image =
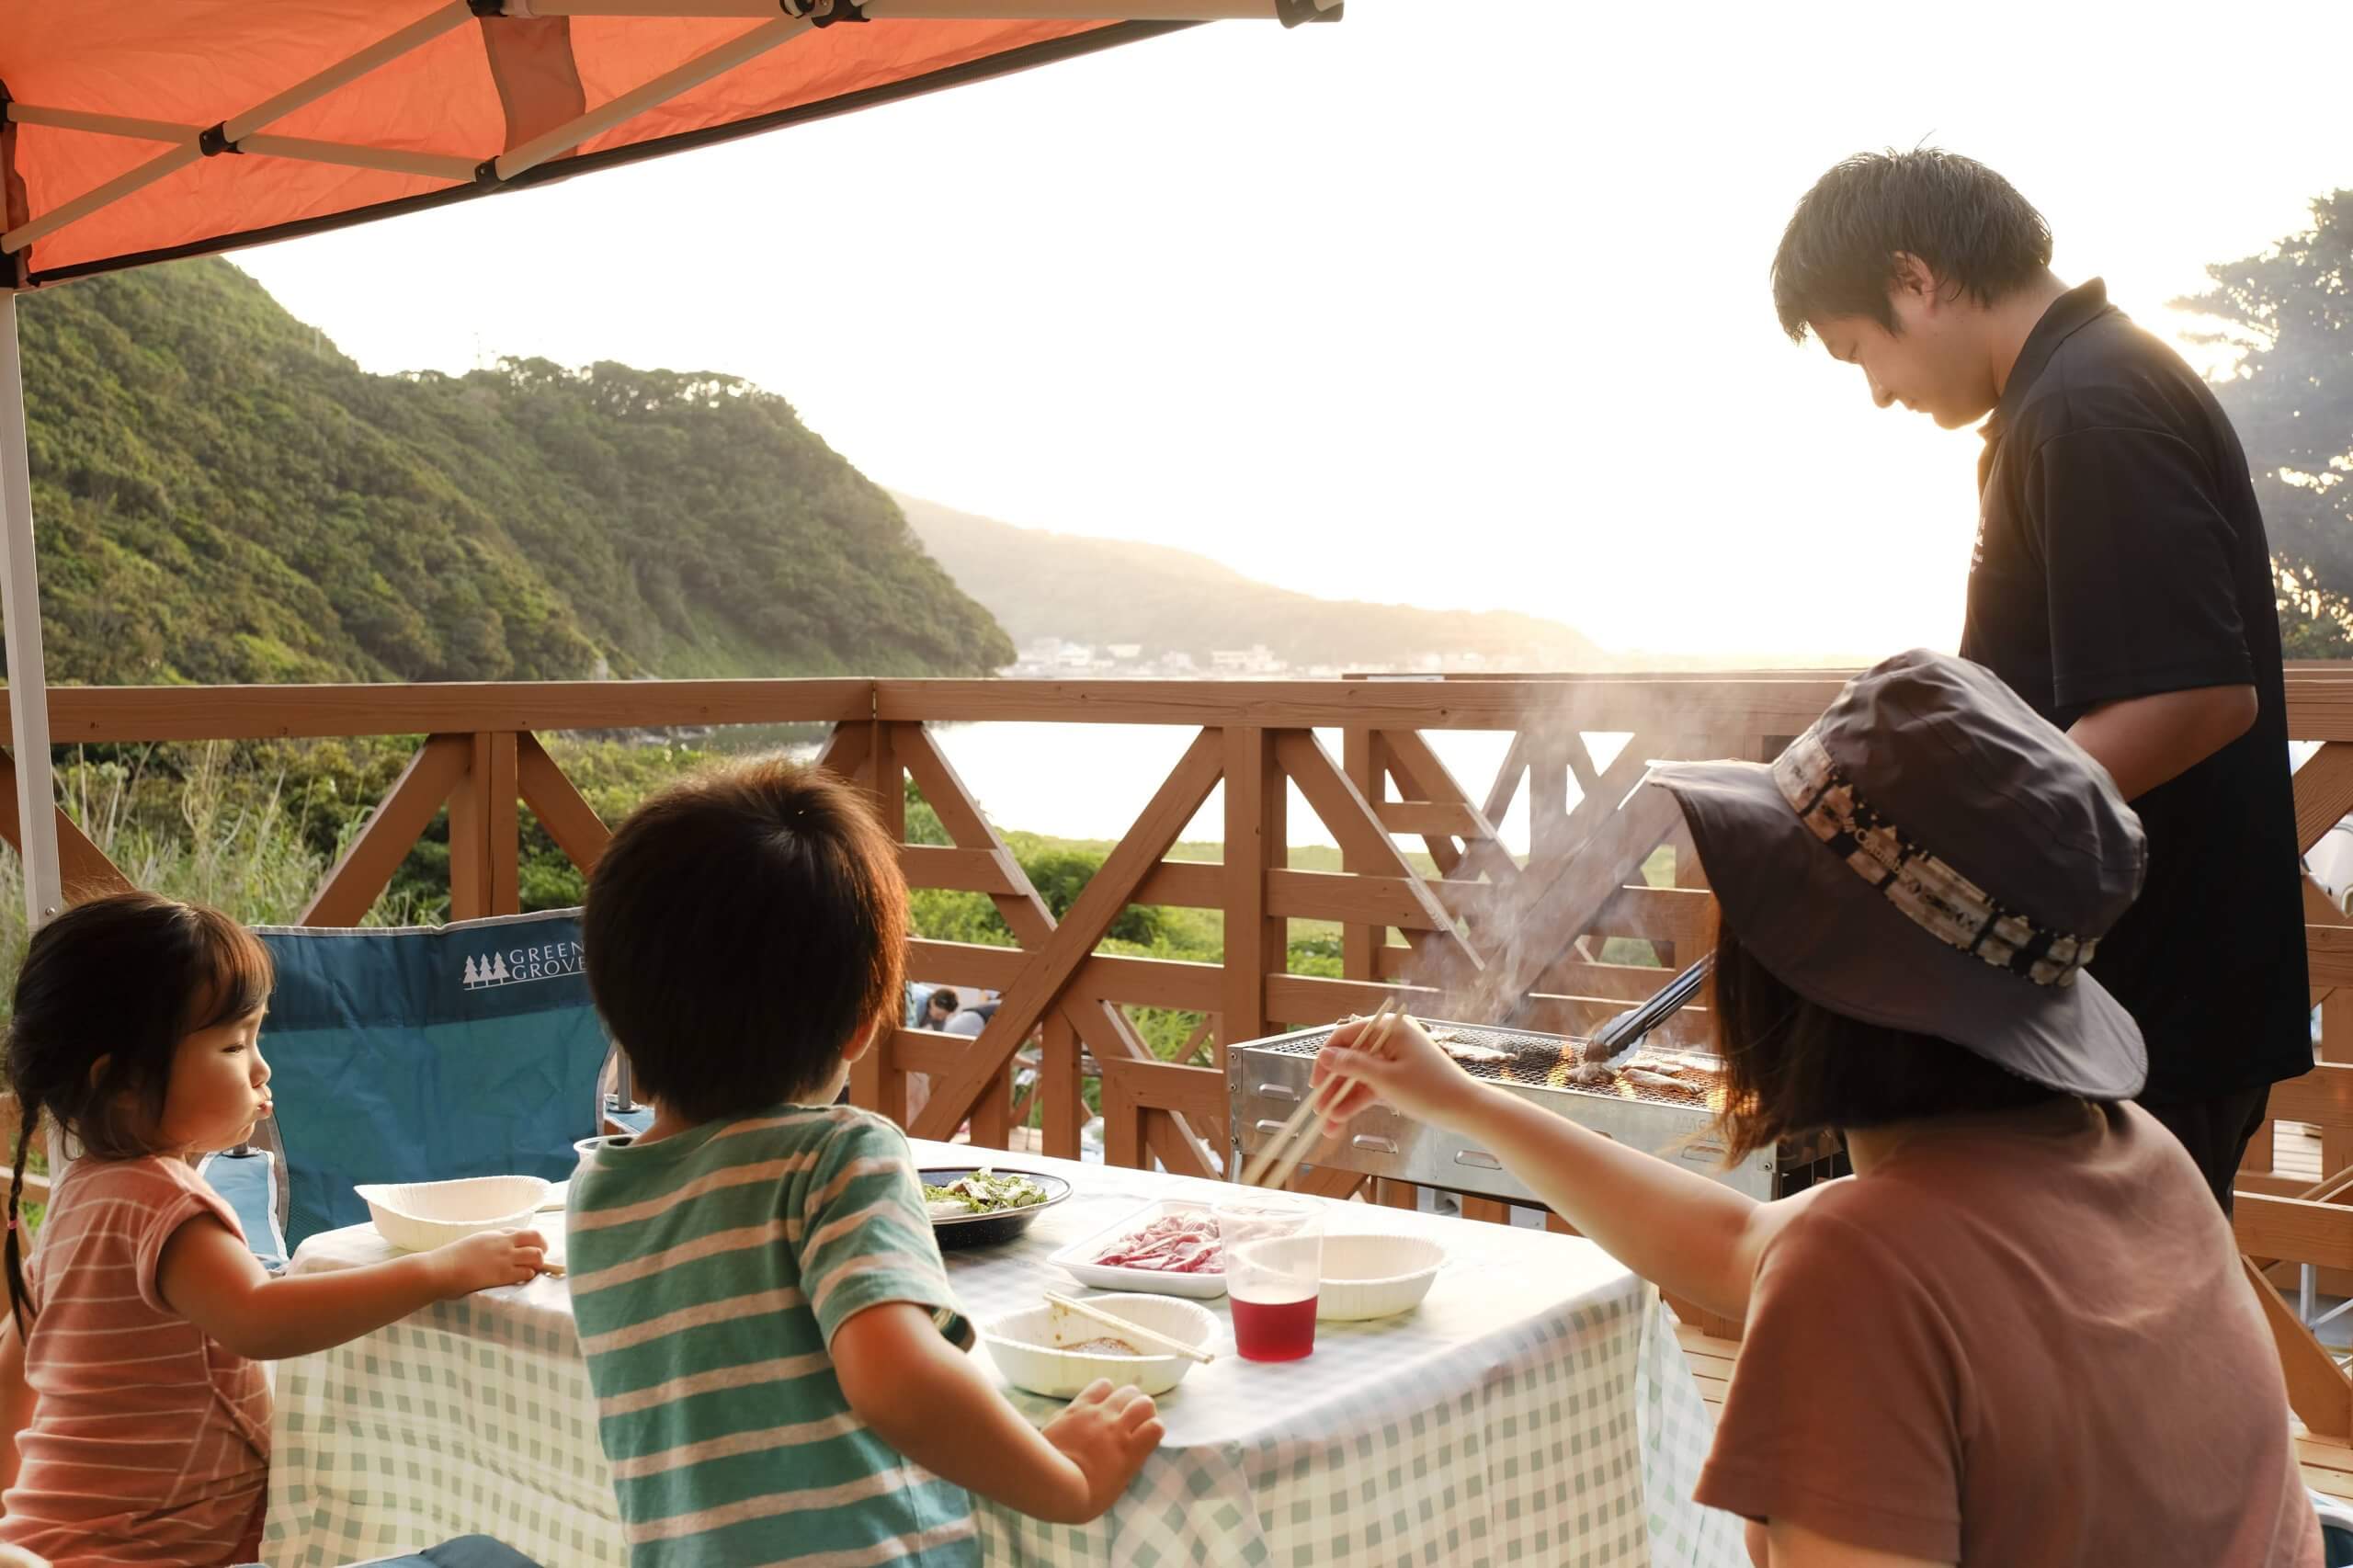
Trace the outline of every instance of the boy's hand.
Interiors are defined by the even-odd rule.
[[[540,1233],[530,1230],[482,1233],[434,1250],[428,1256],[435,1265],[445,1300],[492,1287],[527,1283],[543,1269],[546,1242]]]
[[[1312,1080],[1319,1086],[1335,1075],[1347,1081],[1325,1119],[1335,1131],[1378,1101],[1386,1103],[1413,1119],[1453,1127],[1472,1108],[1481,1093],[1481,1086],[1411,1018],[1397,1015],[1385,1021],[1386,1035],[1367,1021],[1354,1020],[1336,1028],[1316,1059]]]
[[[1074,1463],[1086,1483],[1083,1512],[1063,1522],[1083,1523],[1097,1518],[1117,1501],[1165,1434],[1163,1425],[1156,1417],[1154,1401],[1131,1385],[1114,1390],[1108,1380],[1098,1380],[1086,1388],[1069,1406],[1042,1430],[1046,1440]]]

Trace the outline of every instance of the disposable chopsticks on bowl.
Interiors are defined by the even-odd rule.
[[[1347,1083],[1334,1074],[1316,1086],[1241,1174],[1241,1185],[1252,1187],[1279,1187],[1290,1175],[1320,1136],[1324,1113],[1346,1093]],[[1396,997],[1385,998],[1359,1032],[1358,1049],[1376,1049],[1385,1041],[1399,1004]]]
[[[1122,1335],[1162,1348],[1204,1365],[1215,1360],[1212,1354],[1074,1299],[1048,1290],[1043,1297],[1049,1303],[1117,1330]]]

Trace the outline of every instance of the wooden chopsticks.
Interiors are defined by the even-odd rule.
[[[1240,1175],[1241,1186],[1279,1187],[1323,1135],[1323,1115],[1347,1092],[1347,1081],[1332,1075],[1316,1086]],[[1376,1049],[1384,1043],[1400,1005],[1395,997],[1385,999],[1359,1032],[1358,1049]]]
[[[1214,1361],[1213,1354],[1119,1316],[1082,1301],[1049,1290],[1043,1296],[1050,1304],[1110,1327],[1124,1335],[1205,1365]]]

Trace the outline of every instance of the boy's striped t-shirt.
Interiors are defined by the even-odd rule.
[[[926,1309],[951,1341],[968,1349],[973,1337],[950,1292],[904,1135],[890,1121],[847,1107],[780,1106],[745,1119],[712,1123],[642,1146],[617,1140],[594,1146],[569,1187],[567,1278],[634,1568],[880,1568],[915,1562],[926,1568],[967,1568],[979,1561],[969,1494],[904,1459],[862,1423],[845,1400],[826,1348],[841,1324],[866,1307],[902,1301]]]

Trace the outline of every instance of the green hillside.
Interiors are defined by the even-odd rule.
[[[1018,644],[1051,636],[1087,644],[1141,643],[1148,658],[1176,650],[1204,663],[1211,651],[1263,645],[1294,666],[1391,664],[1417,653],[1473,653],[1544,669],[1606,668],[1608,656],[1579,632],[1557,621],[1506,611],[1469,612],[1323,599],[1255,581],[1209,558],[1172,547],[1028,529],[893,492],[923,544],[963,589],[986,607]]]
[[[1013,656],[1005,633],[920,549],[892,500],[801,424],[785,400],[729,376],[514,361],[463,376],[365,374],[229,263],[207,259],[79,282],[30,296],[19,306],[50,672],[56,681],[106,683],[986,673]]]

